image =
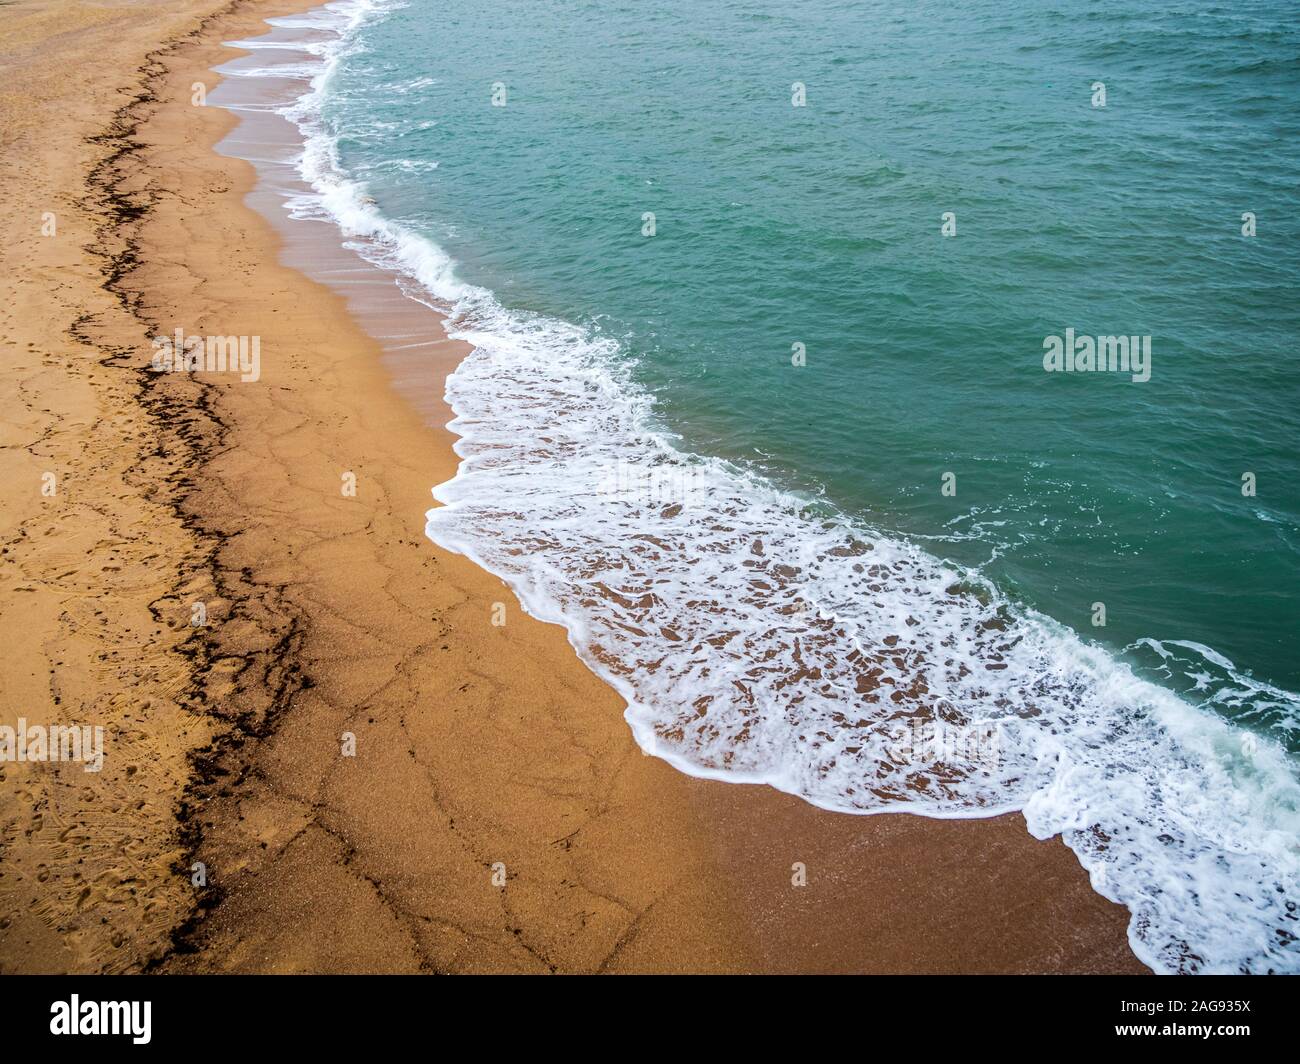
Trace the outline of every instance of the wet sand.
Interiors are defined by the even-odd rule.
[[[5,501],[3,718],[101,721],[109,728],[104,772],[91,776],[74,765],[0,765],[0,970],[437,972],[740,971],[1141,971],[1126,942],[1127,911],[1098,897],[1063,843],[1033,841],[1019,816],[964,822],[828,813],[770,789],[689,779],[634,746],[617,696],[578,662],[561,629],[527,618],[502,582],[423,538],[431,487],[455,472],[441,380],[464,351],[444,336],[438,317],[342,246],[331,226],[285,218],[272,165],[287,146],[269,115],[240,127],[229,110],[191,105],[194,82],[217,86],[211,69],[237,55],[220,42],[262,33],[261,19],[310,4],[134,4],[72,13],[55,5],[13,4],[32,48],[22,84],[0,73],[5,130],[22,136],[22,166],[5,174],[5,270],[6,480],[34,485]],[[260,336],[261,378],[147,373],[151,335],[186,333]],[[74,204],[56,242],[38,236],[42,203]],[[93,91],[48,71],[49,59],[90,67]],[[57,464],[67,492],[41,497],[40,471]],[[234,131],[222,148],[270,159],[260,170],[213,147]],[[190,626],[193,603],[204,602],[208,624]],[[806,865],[807,886],[792,885],[794,864]],[[341,492],[343,474],[356,474],[356,496]],[[506,604],[506,625],[492,625],[494,603]]]

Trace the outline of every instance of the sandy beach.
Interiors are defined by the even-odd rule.
[[[423,536],[431,488],[456,472],[442,382],[466,348],[446,338],[435,310],[408,299],[321,224],[289,221],[252,164],[238,157],[281,136],[269,118],[240,128],[231,110],[194,104],[196,83],[213,92],[233,41],[265,32],[264,18],[312,6],[284,1],[76,4],[22,1],[6,6],[0,109],[7,165],[3,173],[4,525],[0,719],[89,724],[106,729],[103,771],[72,764],[0,764],[0,972],[554,972],[1145,972],[1127,944],[1128,911],[1099,896],[1061,839],[1035,841],[1019,815],[965,821],[830,813],[772,789],[692,779],[636,747],[619,697],[579,661],[561,628],[529,618],[503,582]],[[259,376],[150,372],[153,336],[185,334],[259,337]]]

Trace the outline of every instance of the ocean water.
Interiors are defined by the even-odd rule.
[[[628,722],[642,747],[692,774],[774,785],[832,810],[967,818],[1020,809],[1036,837],[1063,836],[1104,895],[1129,907],[1133,950],[1156,971],[1300,971],[1300,593],[1300,115],[1300,25],[1284,4],[978,2],[626,3],[343,2],[275,24],[303,30],[303,46],[265,68],[309,72],[313,89],[287,109],[304,134],[301,170],[316,192],[291,204],[301,216],[330,218],[368,258],[398,272],[408,293],[450,311],[449,330],[476,347],[447,383],[463,465],[428,515],[427,535],[505,577],[533,614],[565,625],[577,652],[628,699]],[[1068,335],[1150,337],[1150,372],[1045,372],[1044,342]]]

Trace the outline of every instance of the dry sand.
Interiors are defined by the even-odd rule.
[[[830,814],[768,789],[693,780],[638,751],[622,718],[622,701],[578,663],[561,629],[528,619],[500,581],[422,537],[430,487],[454,472],[440,379],[460,355],[429,310],[370,288],[324,231],[280,232],[244,202],[256,184],[252,167],[211,150],[235,123],[228,111],[191,105],[192,85],[234,54],[219,42],[260,33],[259,20],[309,3],[128,2],[72,5],[21,1],[4,8],[0,108],[5,159],[0,321],[5,385],[0,721],[104,724],[108,753],[98,775],[73,764],[0,764],[0,971],[495,971],[1141,971],[1126,942],[1127,911],[1098,897],[1061,841],[1035,842],[1018,816],[966,822]],[[186,333],[261,336],[262,380],[147,372],[151,335]],[[330,287],[281,262],[303,256],[340,267]],[[429,346],[387,355],[373,334]],[[40,235],[44,211],[57,213],[57,236]],[[192,603],[205,603],[208,625],[191,627]],[[808,886],[791,885],[793,863],[807,865]],[[356,735],[356,757],[341,756],[342,734]],[[340,492],[344,472],[356,473],[356,497]],[[56,473],[57,494],[42,495],[42,473]],[[491,624],[494,603],[506,603],[507,624]],[[194,862],[206,866],[206,886],[192,884]]]

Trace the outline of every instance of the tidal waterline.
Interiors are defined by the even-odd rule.
[[[629,699],[628,719],[643,746],[694,773],[768,783],[835,809],[969,816],[1020,808],[1036,836],[1064,835],[1103,893],[1131,907],[1134,950],[1159,970],[1274,970],[1294,967],[1297,797],[1294,761],[1223,723],[1234,719],[1294,749],[1296,696],[1264,682],[1258,663],[1188,622],[1206,586],[1224,609],[1289,610],[1296,506],[1240,484],[1286,483],[1295,391],[1281,342],[1293,265],[1241,230],[1243,210],[1223,235],[1203,220],[1207,189],[1227,191],[1194,150],[1214,118],[1283,98],[1288,61],[1254,54],[1262,31],[1233,14],[1209,29],[1145,16],[1025,14],[1038,38],[978,4],[932,12],[930,23],[867,4],[826,6],[820,21],[725,7],[647,16],[631,8],[557,7],[523,35],[519,15],[343,3],[332,8],[346,30],[296,112],[308,141],[301,168],[318,192],[297,209],[321,213],[452,310],[452,331],[478,347],[447,382],[464,464],[429,516],[428,534],[506,577],[533,613],[566,625],[578,652]],[[1089,73],[1067,97],[1024,72],[1080,66],[1106,39],[1130,86],[1160,81],[1159,39],[1179,37],[1177,64],[1220,92],[1209,113],[1186,100],[1114,129],[1115,76]],[[926,716],[975,730],[1005,728],[996,757],[899,768],[888,729]],[[1147,373],[1044,373],[1043,348],[1068,335],[1152,337]],[[1230,550],[1248,565],[1274,565],[1272,594],[1206,578],[1192,563]],[[617,487],[623,472],[664,471],[691,496],[674,502]],[[1254,196],[1288,197],[1284,151],[1253,167]],[[750,82],[793,55],[818,77],[784,75],[776,104]],[[928,70],[916,43],[940,23],[961,36]],[[1105,189],[1119,150],[1148,167],[1146,179]],[[1252,379],[1245,401],[1219,376],[1225,356]],[[1266,319],[1251,344],[1214,328]],[[1232,54],[1202,57],[1194,40],[1218,35]],[[1230,465],[1232,492],[1206,489],[1207,475]],[[859,90],[872,69],[879,80],[877,113]],[[1282,550],[1242,532],[1267,524]],[[1179,163],[1197,180],[1172,194]],[[1240,427],[1243,401],[1265,416]]]

